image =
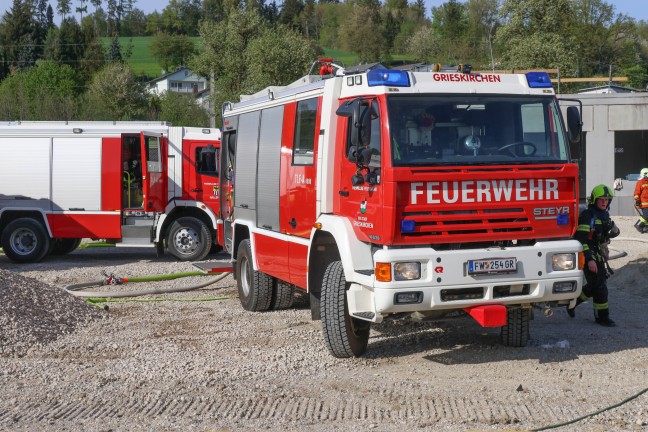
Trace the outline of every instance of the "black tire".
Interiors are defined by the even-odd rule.
[[[212,237],[206,224],[197,218],[191,217],[181,217],[174,221],[167,232],[167,246],[169,253],[182,261],[188,261],[201,260],[205,258],[209,252],[212,246]]]
[[[53,245],[51,249],[50,254],[59,256],[68,254],[77,249],[81,242],[81,239],[71,238],[61,238],[57,239],[53,239],[52,243]]]
[[[351,317],[348,312],[348,307],[346,298],[347,284],[344,274],[342,263],[338,261],[334,261],[327,266],[323,278],[320,306],[323,333],[326,345],[333,356],[340,358],[357,357],[365,352],[368,344],[371,323]]]
[[[42,224],[37,220],[30,218],[19,218],[9,223],[2,233],[1,243],[6,256],[14,262],[21,263],[37,262],[46,256],[50,249],[50,238]]]
[[[507,309],[507,324],[501,328],[501,338],[503,345],[513,347],[524,347],[527,345],[529,338],[529,327],[531,316],[531,309],[522,307],[512,307]]]
[[[274,286],[272,299],[271,304],[269,310],[276,310],[287,309],[291,307],[293,303],[294,293],[294,285],[284,281],[277,279]]]
[[[250,311],[265,311],[269,309],[272,301],[273,291],[273,278],[266,274],[254,270],[250,242],[247,238],[241,242],[238,249],[236,265],[236,271],[239,299],[244,309]]]

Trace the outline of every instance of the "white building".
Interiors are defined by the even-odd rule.
[[[159,95],[165,91],[169,91],[181,93],[196,94],[208,88],[208,80],[193,73],[187,67],[181,67],[173,71],[148,82],[148,90]]]

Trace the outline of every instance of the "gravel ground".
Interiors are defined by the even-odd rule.
[[[619,326],[609,329],[594,325],[590,303],[580,306],[573,320],[560,308],[549,319],[537,312],[531,326],[531,343],[523,349],[502,347],[497,329],[484,329],[468,318],[437,322],[390,321],[373,327],[368,351],[362,358],[341,360],[331,357],[322,340],[320,322],[311,322],[307,298],[298,294],[290,310],[262,313],[244,312],[237,298],[235,282],[229,277],[201,290],[155,296],[108,304],[108,311],[65,294],[65,285],[101,279],[103,270],[124,278],[196,270],[191,264],[176,262],[170,257],[157,258],[153,249],[80,249],[65,257],[52,257],[38,264],[16,265],[0,254],[0,430],[31,431],[36,429],[118,431],[148,430],[247,431],[311,431],[494,430],[527,430],[558,424],[616,405],[648,388],[648,244],[632,227],[635,218],[617,218],[622,234],[612,243],[613,253],[628,253],[610,262],[615,273],[609,281],[611,314]],[[555,430],[598,431],[648,431],[648,392],[614,408]],[[130,284],[110,288],[121,290],[189,286],[205,281],[205,277],[192,277],[163,282]]]

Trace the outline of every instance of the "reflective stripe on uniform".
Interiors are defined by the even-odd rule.
[[[606,303],[593,303],[593,308],[596,310],[605,310],[609,308],[607,301]]]
[[[588,232],[590,231],[590,226],[586,224],[580,224],[582,225],[578,225],[577,231]]]

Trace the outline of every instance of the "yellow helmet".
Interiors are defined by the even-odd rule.
[[[613,190],[604,184],[596,185],[592,190],[590,197],[588,199],[588,204],[595,204],[597,199],[602,198],[609,198],[608,208],[609,210],[609,205],[612,201],[613,197],[614,197]]]

